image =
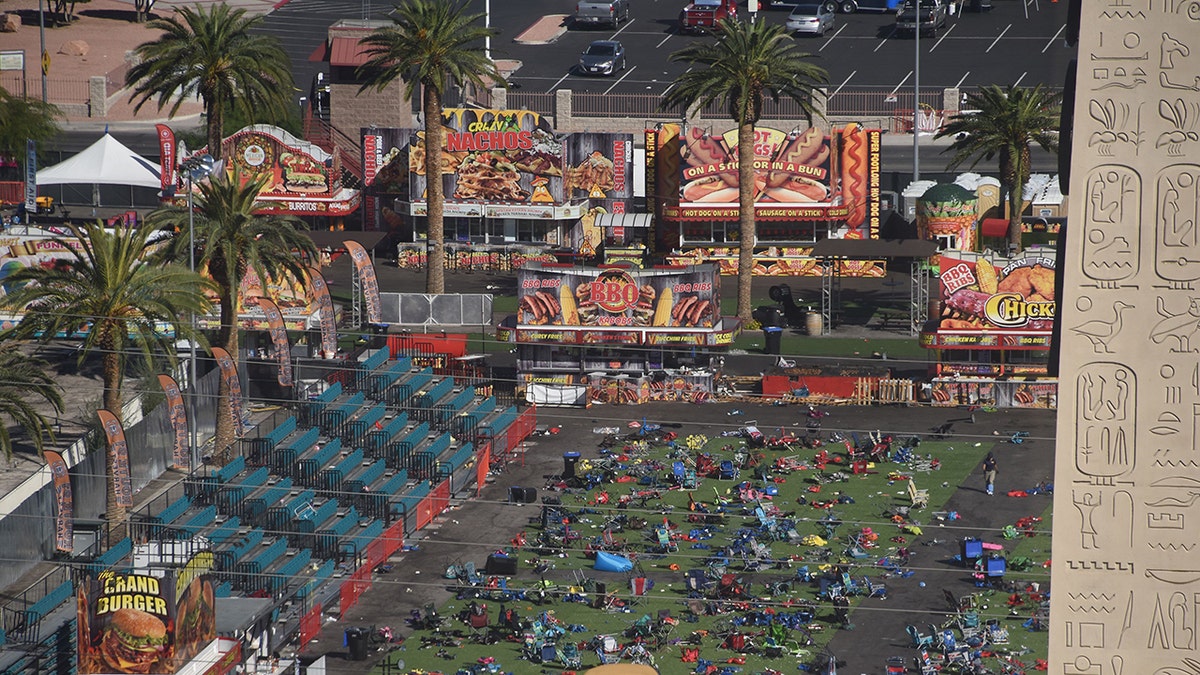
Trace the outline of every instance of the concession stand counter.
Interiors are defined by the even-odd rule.
[[[518,271],[519,312],[503,321],[497,332],[497,340],[517,343],[519,381],[529,402],[544,405],[587,405],[593,402],[634,404],[652,400],[706,400],[712,393],[714,372],[707,369],[710,353],[726,351],[741,326],[737,319],[720,315],[720,278],[715,265],[675,266],[640,269],[629,266],[584,267],[530,262]]]
[[[937,352],[930,394],[933,404],[1055,408],[1057,404],[1057,381],[1046,377],[1052,330],[1056,311],[1055,250],[1039,250],[1012,259],[946,250],[940,255],[938,293],[929,322],[920,334],[920,345]]]
[[[605,240],[595,219],[602,214],[624,214],[633,201],[633,134],[587,133],[558,134],[545,116],[525,110],[445,109],[442,120],[445,139],[439,175],[446,198],[444,209],[448,267],[514,269],[530,260],[555,261],[554,249],[569,249],[589,260]],[[423,129],[362,129],[363,160],[366,195],[364,218],[367,228],[389,229],[399,235],[401,266],[424,266],[425,257],[428,171],[426,165]]]
[[[816,127],[789,133],[760,126],[755,130],[755,205],[757,232],[754,275],[781,276],[822,276],[822,263],[810,254],[814,243],[829,238],[878,239],[882,222],[880,194],[880,155],[881,131],[852,124],[826,132]],[[723,275],[735,275],[739,248],[737,129],[718,136],[700,128],[668,123],[646,131],[646,190],[648,209],[654,216],[654,241],[656,252],[674,264],[716,263]],[[883,261],[847,260],[839,262],[841,276],[882,277],[886,272]]]

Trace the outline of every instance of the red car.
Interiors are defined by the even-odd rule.
[[[681,11],[680,20],[680,32],[701,32],[704,28],[713,29],[719,21],[726,18],[737,19],[737,0],[695,0]]]

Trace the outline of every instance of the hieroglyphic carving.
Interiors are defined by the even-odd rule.
[[[1059,304],[1062,320],[1059,424],[1057,438],[1055,512],[1049,672],[1070,675],[1200,675],[1200,571],[1200,355],[1200,0],[1090,0],[1083,2],[1075,102],[1074,150],[1068,219],[1075,229],[1060,257],[1066,277]]]

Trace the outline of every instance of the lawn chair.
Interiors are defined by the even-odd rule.
[[[467,623],[471,630],[471,639],[487,644],[491,637],[490,623],[486,605],[481,605],[473,602],[468,606],[467,613]]]
[[[541,645],[538,651],[539,663],[546,664],[556,662],[558,659],[557,648],[555,644],[549,643]]]
[[[996,619],[991,619],[987,621],[985,629],[985,637],[988,643],[992,645],[999,645],[1008,644],[1009,640],[1009,631]]]
[[[631,592],[630,601],[630,606],[640,605],[645,600],[647,595],[654,586],[654,581],[644,576],[639,576],[630,579],[630,588]]]
[[[870,577],[864,576],[862,584],[866,597],[872,598],[887,599],[887,590],[885,585],[881,582],[875,583]]]
[[[601,664],[614,664],[620,662],[621,654],[621,649],[615,637],[608,635],[602,635],[596,637],[593,641],[596,645],[595,650]]]
[[[936,638],[931,634],[923,636],[915,626],[908,624],[905,629],[912,642],[911,647],[919,649],[932,647]]]
[[[685,584],[689,598],[703,598],[714,585],[714,581],[705,574],[704,570],[698,569],[691,569],[686,573]]]
[[[559,658],[562,665],[565,670],[578,670],[582,668],[582,657],[576,644],[569,642],[563,644],[559,650]]]
[[[737,480],[740,475],[740,471],[735,465],[733,461],[727,459],[720,462],[718,470],[717,478],[721,480]]]
[[[655,528],[658,545],[658,552],[663,553],[671,553],[678,552],[678,545],[671,539],[669,529],[664,526]]]
[[[887,657],[885,675],[905,675],[907,672],[907,667],[905,658],[900,656]]]
[[[849,573],[842,573],[841,577],[845,595],[863,595],[866,593],[866,589],[861,585],[855,581]]]
[[[484,577],[479,574],[473,561],[467,561],[461,568],[462,572],[460,576],[460,580],[472,586],[482,585],[484,582]]]

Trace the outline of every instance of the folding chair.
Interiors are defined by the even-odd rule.
[[[643,576],[635,577],[630,580],[630,588],[631,592],[630,603],[631,606],[640,605],[645,599],[647,595],[654,585],[654,581]]]
[[[691,569],[686,573],[685,584],[687,590],[690,598],[702,598],[714,584],[713,580],[707,577],[703,569]]]
[[[596,638],[597,645],[596,652],[601,664],[612,664],[619,663],[621,654],[620,647],[614,636],[609,635],[603,635]]]
[[[471,629],[472,637],[486,642],[490,637],[490,623],[486,605],[478,605],[472,602],[468,609],[467,623]]]
[[[740,472],[731,460],[722,460],[719,465],[718,472],[718,479],[723,480],[736,480],[740,477]]]
[[[660,552],[665,553],[669,553],[678,552],[678,545],[671,539],[669,530],[666,526],[656,528],[656,534]]]
[[[922,635],[915,626],[908,624],[905,629],[912,641],[911,646],[918,649],[932,647],[935,639],[933,635]]]
[[[582,668],[582,657],[577,647],[573,642],[564,643],[559,651],[559,657],[564,669],[573,670],[578,670]]]
[[[866,596],[872,598],[887,599],[887,590],[885,585],[881,582],[877,583],[873,582],[871,577],[863,576],[863,586]]]

